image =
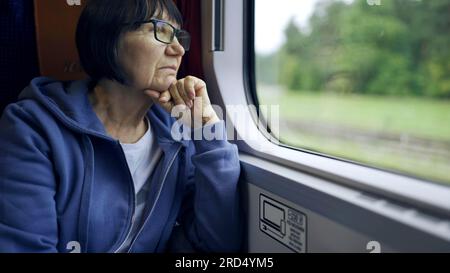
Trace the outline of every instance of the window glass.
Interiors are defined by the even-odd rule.
[[[257,95],[260,105],[279,105],[279,130],[276,134],[281,142],[287,145],[435,181],[450,184],[450,0],[290,0],[264,1],[256,0],[255,5],[255,44]]]

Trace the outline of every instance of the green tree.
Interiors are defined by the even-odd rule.
[[[369,6],[365,0],[356,0],[349,4],[341,1],[329,0],[321,0],[317,6],[309,22],[309,29],[301,29],[291,20],[285,31],[286,41],[279,54],[280,72],[278,80],[288,88],[294,90],[324,90],[343,93],[354,93],[388,95],[417,95],[450,98],[450,6],[450,0],[417,1],[405,0],[395,0],[383,1],[381,6]]]

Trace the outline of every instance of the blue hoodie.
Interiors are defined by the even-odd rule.
[[[31,84],[22,92],[17,103],[9,105],[5,110],[0,121],[0,252],[69,252],[74,245],[84,252],[115,252],[126,238],[131,226],[135,200],[133,183],[121,145],[106,133],[104,127],[94,112],[88,100],[88,81],[62,82],[40,77],[32,80]],[[238,183],[240,168],[237,147],[227,142],[223,121],[214,125],[216,130],[221,130],[224,140],[187,140],[175,141],[171,136],[171,129],[175,120],[159,106],[154,104],[147,113],[163,155],[154,172],[148,197],[148,207],[144,215],[145,220],[130,248],[130,252],[165,252],[174,226],[178,223],[186,238],[198,251],[213,252],[234,252],[240,250],[242,231],[242,219],[239,203]]]

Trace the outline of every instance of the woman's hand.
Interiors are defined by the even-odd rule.
[[[182,119],[181,121],[192,128],[196,129],[196,127],[202,126],[220,121],[217,115],[213,109],[210,102],[205,82],[198,78],[192,76],[188,76],[175,82],[169,87],[169,90],[163,92],[159,92],[151,90],[146,90],[145,93],[152,98],[152,100],[162,106],[168,113],[173,114],[182,113],[182,115],[177,117]],[[191,118],[186,118],[185,114],[188,114]]]

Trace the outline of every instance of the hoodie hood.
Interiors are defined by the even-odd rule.
[[[82,133],[85,133],[110,140],[114,140],[106,133],[104,126],[95,113],[88,98],[89,87],[92,83],[90,79],[74,81],[58,81],[54,79],[46,77],[39,77],[32,80],[29,86],[24,89],[19,96],[19,100],[24,100],[28,99],[35,100],[52,113],[55,117],[72,130]],[[185,146],[188,145],[186,140],[177,141],[172,138],[171,133],[172,126],[175,121],[163,108],[156,104],[153,104],[147,115],[152,126],[156,133],[157,139],[160,144],[179,142]]]

